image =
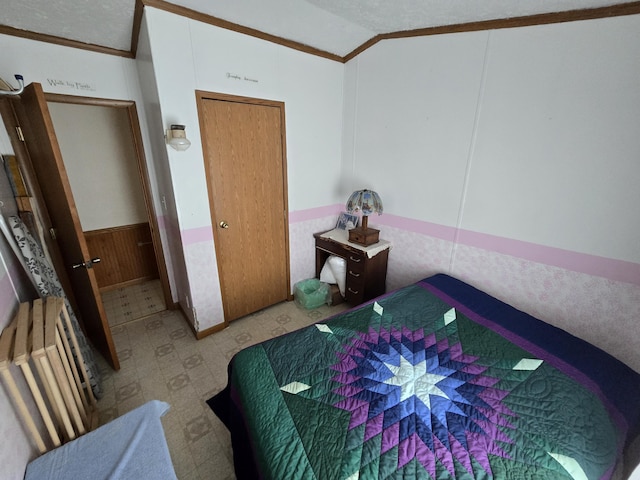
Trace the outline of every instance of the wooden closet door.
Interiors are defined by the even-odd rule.
[[[206,172],[225,317],[225,321],[233,320],[287,299],[290,291],[287,221],[286,176],[284,141],[284,105],[277,102],[267,102],[227,96],[212,98],[209,94],[199,93],[199,106]]]

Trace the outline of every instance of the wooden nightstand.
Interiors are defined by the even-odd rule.
[[[328,257],[334,255],[344,258],[346,263],[345,301],[353,305],[357,305],[385,293],[388,255],[391,245],[389,241],[381,240],[375,244],[365,247],[348,241],[348,231],[335,229],[327,232],[322,232],[314,234],[316,245],[316,277],[320,278],[320,273]]]

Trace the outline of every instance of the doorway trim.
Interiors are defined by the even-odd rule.
[[[168,273],[157,219],[153,206],[153,199],[150,186],[150,181],[143,144],[137,109],[134,101],[106,99],[49,93],[45,93],[45,98],[47,102],[94,106],[101,106],[111,108],[125,109],[129,120],[129,129],[136,157],[138,171],[153,244],[154,253],[158,269],[159,277],[165,303],[168,309],[175,309],[177,305],[173,302],[168,277]]]

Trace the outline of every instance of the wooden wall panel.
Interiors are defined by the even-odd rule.
[[[143,280],[158,278],[158,271],[152,242],[150,229],[148,223],[136,224],[84,232],[91,258],[100,257],[101,262],[93,266],[100,289],[108,289]]]

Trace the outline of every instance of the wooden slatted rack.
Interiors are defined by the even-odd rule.
[[[97,427],[96,400],[91,389],[85,364],[63,298],[48,297],[28,303],[21,303],[17,313],[10,324],[4,329],[0,338],[0,374],[40,453],[44,453]],[[14,378],[16,370],[11,364],[18,366],[28,386],[39,414],[41,422],[32,414]],[[47,435],[42,435],[38,427],[39,423],[44,424]],[[65,331],[65,325],[69,335]]]

